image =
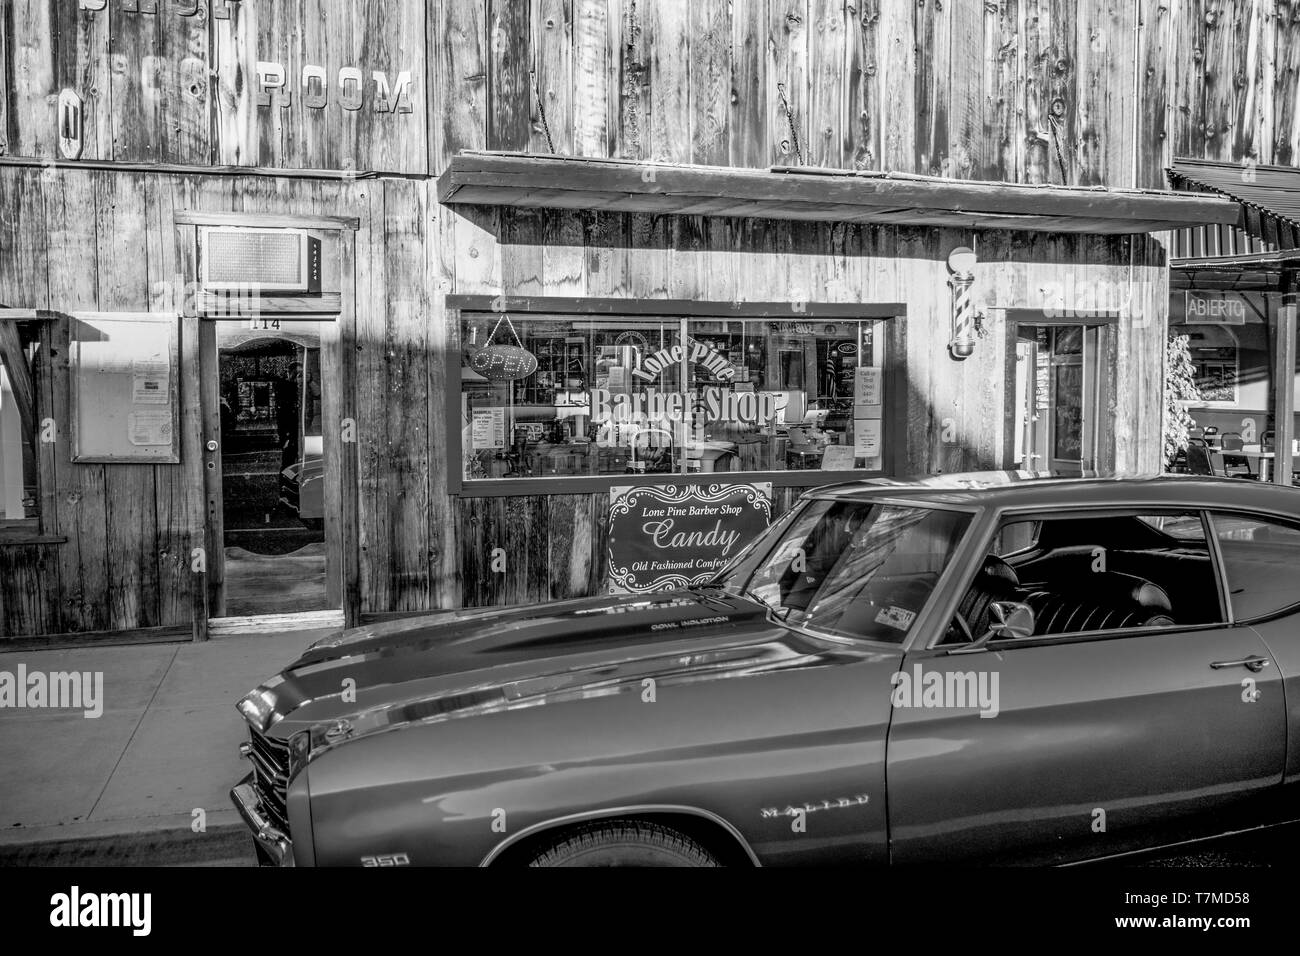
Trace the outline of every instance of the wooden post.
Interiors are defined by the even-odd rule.
[[[35,434],[37,426],[35,393],[32,375],[23,351],[16,323],[0,321],[0,360],[7,369],[12,393],[17,404],[24,434],[29,436]]]
[[[1278,314],[1274,385],[1275,391],[1274,466],[1273,483],[1290,486],[1292,482],[1295,399],[1294,393],[1297,341],[1297,272],[1286,271],[1283,278],[1283,294]]]
[[[192,640],[205,642],[208,638],[208,563],[212,560],[206,530],[206,484],[202,433],[200,365],[201,326],[196,314],[182,314],[180,387],[183,393],[181,466],[188,486],[186,490],[186,510],[189,529],[190,551],[185,557],[190,576]]]
[[[215,321],[203,321],[200,315],[199,330],[199,413],[202,426],[204,473],[205,542],[207,565],[207,599],[206,612],[209,617],[225,617],[224,558],[224,523],[222,509],[222,458],[219,398],[218,391],[219,371]],[[210,441],[216,446],[210,450],[208,446]]]
[[[326,450],[326,469],[336,469],[338,488],[335,528],[332,536],[339,564],[338,571],[345,628],[360,624],[361,603],[358,498],[359,445],[354,434],[358,418],[356,376],[357,351],[356,338],[356,237],[351,229],[341,229],[339,233],[340,288],[343,294],[342,312],[326,331],[330,341],[326,358],[334,374],[326,395],[332,415],[329,420],[338,433]]]

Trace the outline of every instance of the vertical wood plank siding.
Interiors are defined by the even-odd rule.
[[[945,3],[897,4],[877,0],[703,0],[686,4],[650,4],[643,0],[575,0],[567,96],[548,80],[546,95],[573,106],[557,109],[570,127],[550,122],[557,153],[759,167],[800,162],[1015,182],[1165,187],[1163,168],[1173,154],[1290,165],[1299,150],[1300,11],[1295,0],[955,0]],[[531,54],[538,70],[554,74],[555,38],[545,26],[513,24],[541,43]],[[430,9],[431,36],[450,6],[469,19],[495,9],[486,0],[444,0]],[[454,85],[441,95],[455,103],[466,89]],[[436,170],[452,155],[446,149],[432,159]],[[612,135],[602,122],[609,116],[618,129]]]
[[[1293,165],[1300,150],[1300,4],[1295,0],[957,0],[941,4],[884,3],[879,0],[702,0],[656,3],[639,0],[376,0],[340,5],[318,0],[231,3],[229,17],[215,18],[207,2],[190,18],[163,5],[157,14],[129,12],[112,2],[101,12],[35,0],[10,0],[0,27],[0,111],[5,155],[56,157],[55,106],[59,89],[73,88],[85,102],[84,159],[436,173],[457,148],[492,148],[745,166],[795,163],[893,170],[1008,181],[1164,187],[1162,164],[1174,155]],[[392,85],[401,69],[412,72],[411,114],[375,110],[372,72],[381,70]],[[365,101],[358,111],[341,106],[337,71],[345,65],[362,69]],[[258,60],[279,62],[286,70],[286,91],[259,105]],[[324,67],[329,98],[322,110],[304,107],[303,66]]]
[[[425,183],[397,180],[350,184],[133,173],[54,167],[5,167],[0,178],[0,304],[65,312],[164,309],[180,297],[170,282],[184,270],[172,214],[177,210],[250,211],[304,215],[353,215],[370,222],[369,193],[395,192],[390,207],[408,219],[379,226],[376,248],[357,252],[356,271],[396,276],[392,289],[380,285],[382,300],[358,311],[390,320],[375,333],[380,357],[387,347],[402,350],[393,367],[398,400],[413,404],[412,414],[393,419],[376,414],[377,426],[361,432],[361,450],[375,449],[396,490],[385,488],[379,501],[405,524],[426,523],[429,507],[428,369],[443,361],[430,347],[422,276],[430,189]],[[47,352],[38,370],[40,414],[59,423],[53,444],[41,448],[43,531],[65,539],[62,543],[0,546],[0,637],[190,625],[203,600],[203,579],[192,572],[190,555],[204,544],[203,474],[198,409],[197,322],[186,319],[182,331],[182,462],[177,465],[80,464],[71,462],[68,365],[69,320],[47,323]],[[430,603],[426,553],[392,549],[385,540],[384,574],[398,577],[397,598],[424,607]],[[391,400],[383,393],[363,407],[385,409]]]

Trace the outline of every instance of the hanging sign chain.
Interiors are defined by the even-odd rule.
[[[485,343],[485,347],[491,344],[502,321],[506,322],[519,348],[524,349],[521,339],[508,315],[509,314],[503,313],[494,326]]]

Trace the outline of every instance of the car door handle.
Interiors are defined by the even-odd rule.
[[[1253,672],[1257,673],[1263,670],[1271,662],[1266,658],[1256,656],[1230,661],[1225,661],[1211,662],[1210,667],[1216,669],[1237,666],[1243,666]]]

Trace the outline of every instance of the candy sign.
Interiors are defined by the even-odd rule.
[[[718,483],[706,485],[674,485],[620,486],[612,488],[607,568],[609,592],[647,592],[704,583],[769,526],[771,515],[771,483],[733,484]]]

